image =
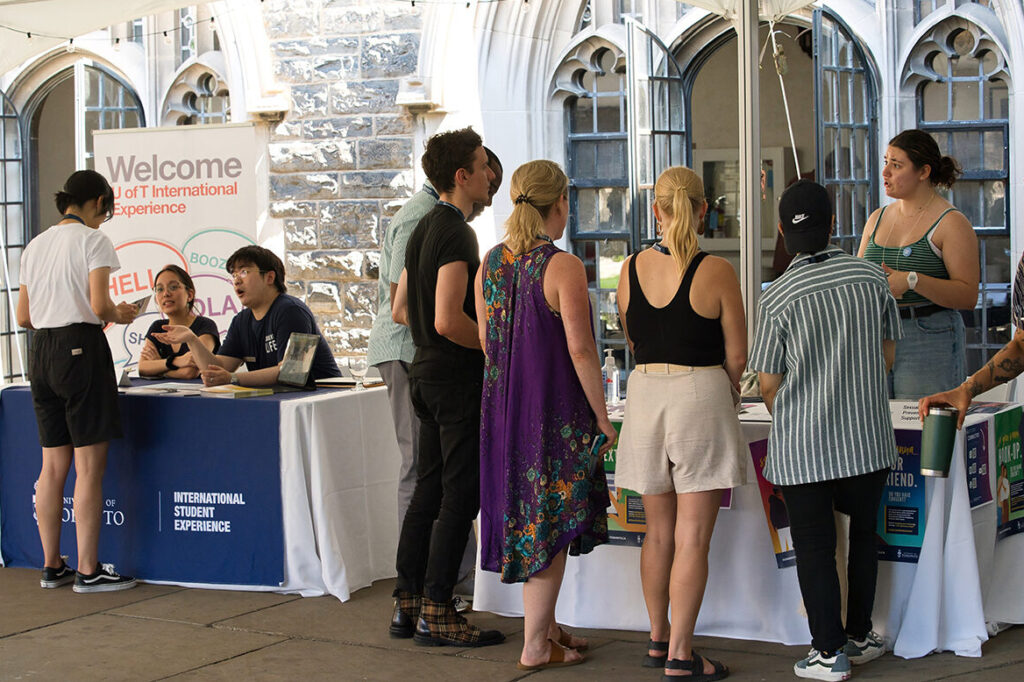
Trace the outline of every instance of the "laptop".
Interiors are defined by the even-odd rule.
[[[273,387],[274,393],[283,393],[299,391],[310,391],[315,390],[315,383],[308,381],[319,340],[319,335],[293,332],[289,338],[281,364],[278,379],[278,384]]]

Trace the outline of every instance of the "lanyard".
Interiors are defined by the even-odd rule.
[[[63,215],[63,219],[71,219],[80,223],[83,225],[86,225],[84,219],[74,214],[68,213]]]
[[[461,209],[457,206],[448,202],[443,200],[439,200],[438,205],[446,206],[457,212],[457,213],[462,220],[465,221],[465,215]]]

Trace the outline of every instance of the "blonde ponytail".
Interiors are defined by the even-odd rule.
[[[568,193],[568,178],[557,164],[548,160],[537,160],[521,165],[513,174],[510,181],[510,194],[513,201],[513,211],[505,223],[505,243],[514,254],[522,254],[529,250],[537,239],[544,234],[544,223],[552,206]]]
[[[690,169],[680,166],[667,168],[659,177],[655,185],[655,200],[662,217],[662,240],[668,248],[680,272],[683,273],[698,250],[697,231],[698,213],[705,202],[703,183],[698,175]]]

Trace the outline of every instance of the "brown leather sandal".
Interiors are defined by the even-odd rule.
[[[546,663],[530,666],[524,665],[521,661],[517,661],[516,668],[525,671],[535,671],[549,668],[566,667],[582,663],[584,659],[582,657],[574,660],[565,660],[565,655],[566,649],[553,640],[549,640],[551,647],[549,657]]]
[[[574,636],[569,632],[559,626],[558,644],[567,649],[574,649],[581,652],[586,651],[589,647],[589,643],[587,642],[580,646],[573,646],[572,641]]]

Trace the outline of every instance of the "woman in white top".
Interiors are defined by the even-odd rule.
[[[41,586],[50,589],[74,581],[74,592],[94,592],[120,590],[136,586],[134,578],[118,575],[111,564],[99,564],[98,545],[102,506],[102,482],[109,441],[122,435],[112,357],[103,330],[103,322],[128,324],[136,317],[137,307],[128,303],[114,304],[109,295],[109,275],[120,267],[111,239],[97,229],[114,214],[114,194],[105,177],[88,169],[72,174],[55,198],[63,219],[33,239],[23,251],[16,319],[20,326],[33,330],[29,374],[42,451],[42,467],[36,490],[36,515],[44,556]],[[60,551],[64,485],[73,459],[75,464],[74,511],[78,553],[77,574],[68,567]]]

